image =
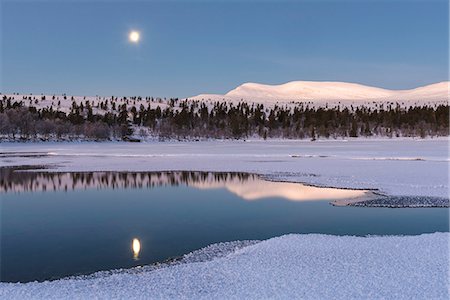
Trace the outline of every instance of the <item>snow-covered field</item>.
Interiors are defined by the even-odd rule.
[[[83,299],[95,297],[104,299],[125,298],[241,298],[256,298],[361,299],[370,298],[413,299],[449,299],[449,232],[408,237],[342,237],[322,235],[288,235],[257,243],[207,261],[191,262],[143,272],[121,272],[106,276],[94,276],[83,279],[67,279],[41,283],[14,284],[0,283],[0,299],[55,299],[68,298]],[[343,141],[238,141],[178,142],[154,143],[4,143],[0,144],[0,160],[2,166],[34,165],[47,165],[60,171],[99,171],[103,170],[136,171],[179,170],[255,172],[273,180],[300,182],[321,186],[366,189],[376,189],[387,195],[448,197],[448,170],[449,164],[448,139],[433,139],[417,140],[409,139],[358,140]]]
[[[134,299],[153,298],[176,299],[262,299],[270,298],[294,299],[448,299],[448,249],[449,233],[435,233],[406,237],[342,237],[322,235],[287,235],[245,247],[225,256],[208,261],[182,264],[147,272],[125,272],[108,276],[101,276],[88,279],[69,279],[40,283],[14,284],[0,283],[0,299],[87,299],[91,298],[104,299]]]

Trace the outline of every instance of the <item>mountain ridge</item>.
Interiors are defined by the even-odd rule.
[[[404,101],[433,100],[449,100],[449,91],[450,81],[444,81],[423,86],[411,89],[397,90],[387,89],[355,83],[332,81],[291,81],[283,84],[273,85],[249,82],[242,84],[223,95],[219,94],[200,94],[189,99],[209,99],[213,100],[217,99],[234,100],[265,100],[270,102],[287,100],[292,101],[321,101],[344,100],[360,101],[369,100],[400,100]]]

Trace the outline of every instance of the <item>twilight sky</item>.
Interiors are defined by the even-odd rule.
[[[224,93],[245,82],[277,84],[295,80],[345,81],[395,89],[405,89],[447,80],[449,57],[448,2],[444,0],[427,1],[385,0],[339,1],[335,0],[303,1],[143,1],[51,1],[20,1],[4,0],[1,4],[1,93],[63,93],[78,95],[93,95],[185,97],[203,93]],[[138,44],[128,42],[128,33],[137,29],[142,35]]]

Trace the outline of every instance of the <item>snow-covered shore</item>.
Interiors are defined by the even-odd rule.
[[[311,299],[448,299],[449,233],[435,233],[417,236],[357,237],[346,236],[342,237],[323,235],[288,235],[271,239],[245,247],[220,258],[202,262],[180,264],[147,272],[121,273],[84,279],[66,279],[40,283],[14,284],[0,283],[0,299],[85,299],[94,297],[98,299],[140,299],[144,298],[163,299],[256,299],[267,298],[290,299],[294,298]]]

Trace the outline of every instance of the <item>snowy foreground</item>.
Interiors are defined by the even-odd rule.
[[[192,299],[207,298],[233,299],[250,298],[256,299],[269,298],[350,299],[382,298],[387,299],[449,299],[448,272],[449,262],[448,253],[449,233],[435,233],[405,237],[342,237],[322,235],[288,235],[272,239],[242,248],[223,257],[203,262],[181,264],[146,272],[126,272],[105,276],[93,277],[89,279],[67,279],[41,283],[14,284],[0,283],[0,299],[6,299],[88,299],[94,296],[101,299],[156,298],[188,298]]]

